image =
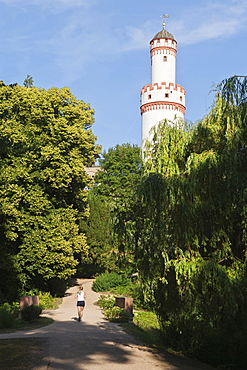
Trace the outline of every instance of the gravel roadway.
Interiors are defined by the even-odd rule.
[[[128,334],[117,324],[108,322],[104,319],[100,308],[93,303],[97,301],[100,294],[93,292],[91,288],[93,279],[77,279],[74,285],[68,289],[62,303],[57,310],[45,311],[41,315],[54,319],[54,323],[50,325],[32,331],[18,332],[0,335],[0,339],[23,338],[41,338],[40,342],[42,346],[43,353],[41,363],[37,366],[33,366],[33,370],[104,370],[147,370],[158,369],[175,370],[179,369],[184,370],[212,370],[213,368],[197,361],[176,356],[169,353],[165,354],[160,354],[154,350],[147,347]],[[82,323],[77,321],[77,314],[76,301],[73,296],[77,290],[77,286],[83,284],[87,297]]]

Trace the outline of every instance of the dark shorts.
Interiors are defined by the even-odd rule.
[[[85,301],[77,301],[77,306],[84,307],[85,307]]]

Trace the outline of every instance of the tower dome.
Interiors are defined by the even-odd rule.
[[[172,34],[164,28],[156,34],[150,42],[151,74],[151,84],[144,86],[141,90],[141,104],[140,109],[142,117],[142,148],[146,140],[151,140],[152,136],[149,131],[161,121],[166,120],[172,125],[176,125],[178,121],[184,120],[185,109],[185,97],[186,93],[183,87],[176,83],[176,66],[177,42]]]
[[[155,39],[165,38],[167,39],[171,39],[175,40],[173,35],[166,30],[167,29],[163,29],[155,35],[151,41]]]

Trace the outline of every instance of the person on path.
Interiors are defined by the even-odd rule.
[[[75,294],[74,298],[77,299],[78,318],[79,323],[82,320],[83,312],[85,305],[86,293],[84,291],[82,286],[81,285],[78,289],[77,293]]]

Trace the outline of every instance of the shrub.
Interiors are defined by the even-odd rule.
[[[111,296],[110,295],[106,296],[101,295],[99,300],[97,302],[100,308],[105,309],[106,309],[114,307],[115,303],[115,298],[114,298]]]
[[[134,317],[133,322],[138,326],[144,330],[149,329],[161,329],[159,321],[157,316],[155,313],[147,311],[139,311],[134,314]]]
[[[51,296],[50,292],[42,292],[40,291],[38,295],[39,295],[39,306],[43,309],[50,309],[57,308],[57,299]]]
[[[11,313],[13,314],[14,318],[18,318],[20,310],[20,303],[19,301],[17,302],[13,302],[10,307]],[[5,304],[6,306],[6,303]]]
[[[112,288],[119,286],[126,286],[130,284],[130,283],[129,279],[118,273],[114,272],[110,273],[104,273],[98,276],[94,282],[92,287],[94,291],[98,292],[103,291],[101,292],[108,291]]]
[[[104,310],[104,315],[106,319],[112,322],[128,322],[130,318],[127,312],[123,309],[117,306],[113,306],[115,307],[109,308]]]
[[[21,316],[23,319],[24,320],[29,322],[34,320],[38,318],[42,311],[42,308],[38,305],[32,305],[25,307],[21,312]]]
[[[122,285],[112,288],[111,291],[114,295],[132,296],[133,296],[134,292],[135,286],[131,281],[129,284],[124,286]]]
[[[4,299],[4,295],[0,289],[0,304],[3,303]]]
[[[33,289],[27,290],[23,289],[20,291],[20,295],[23,296],[37,296],[39,293],[38,289]]]
[[[16,315],[15,311],[12,308],[10,304],[6,303],[4,303],[0,308],[0,328],[9,328],[13,327],[15,321]]]
[[[134,304],[135,309],[148,309],[150,308],[148,304],[146,303],[144,303],[143,293],[140,288],[139,284],[138,284],[131,282],[126,286],[118,286],[114,288],[111,289],[111,291],[114,295],[119,296],[117,295],[126,296],[130,296],[133,298]]]

